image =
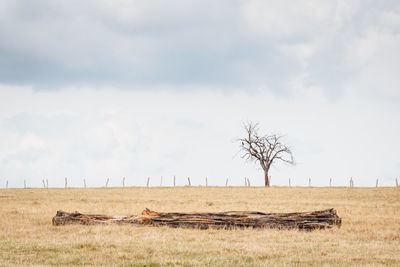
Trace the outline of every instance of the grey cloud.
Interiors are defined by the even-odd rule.
[[[372,28],[397,34],[399,28],[385,22],[382,18],[389,13],[398,18],[400,4],[396,1],[367,2],[361,1],[311,2],[311,6],[291,2],[225,1],[171,1],[167,4],[157,1],[115,1],[111,2],[103,1],[21,1],[4,1],[0,29],[0,82],[8,84],[26,84],[48,89],[80,84],[115,86],[131,88],[142,85],[199,85],[222,89],[243,88],[264,88],[278,92],[288,92],[293,81],[299,76],[306,76],[304,86],[313,85],[326,88],[328,92],[337,92],[349,84],[360,66],[350,60],[355,48],[350,45],[354,39],[364,35]],[[313,49],[302,64],[295,55],[282,52],[282,46],[309,44]]]

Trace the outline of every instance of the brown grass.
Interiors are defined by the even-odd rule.
[[[376,265],[400,266],[400,188],[283,188],[277,187],[267,188],[250,188],[182,187],[180,188],[119,188],[97,189],[14,189],[0,190],[0,266],[12,266],[31,265],[40,266],[57,265],[80,266],[84,265],[105,266],[157,266],[161,265],[196,266],[200,265],[217,266],[291,266],[295,265],[314,266],[343,266]],[[51,219],[58,210],[117,215],[139,214],[146,207],[157,211],[204,212],[235,210],[253,210],[269,212],[282,212],[305,211],[336,208],[343,221],[342,228],[310,232],[267,230],[210,230],[180,229],[109,225],[105,226],[88,226],[74,225],[58,227],[51,225]]]

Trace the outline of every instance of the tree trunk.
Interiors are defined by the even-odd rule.
[[[268,173],[269,170],[267,169],[265,170],[264,171],[265,183],[265,187],[270,187],[270,179]]]
[[[80,224],[88,225],[112,223],[137,225],[164,226],[189,228],[206,229],[210,228],[219,229],[227,229],[248,228],[252,229],[261,228],[293,229],[308,230],[331,228],[335,226],[341,227],[341,219],[337,214],[336,209],[331,209],[319,211],[307,212],[285,213],[271,213],[236,211],[213,213],[161,213],[145,209],[141,215],[123,216],[92,215],[82,214],[78,212],[70,213],[59,210],[53,220],[53,225]]]

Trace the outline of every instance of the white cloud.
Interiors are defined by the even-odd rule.
[[[259,121],[263,131],[287,134],[286,140],[293,148],[298,165],[294,167],[279,165],[272,171],[273,184],[285,184],[290,176],[296,184],[305,185],[311,176],[315,185],[326,185],[331,176],[336,184],[347,184],[347,179],[352,175],[358,185],[372,185],[375,178],[385,179],[382,184],[390,184],[398,172],[397,152],[400,148],[397,141],[400,131],[397,122],[400,112],[397,105],[371,99],[361,102],[349,95],[346,101],[333,103],[312,91],[308,94],[294,98],[281,98],[265,92],[224,94],[207,91],[190,91],[186,93],[166,91],[159,92],[82,89],[72,89],[53,92],[40,92],[2,87],[0,91],[7,98],[2,98],[0,117],[0,137],[2,149],[0,155],[1,177],[10,179],[10,186],[21,186],[23,178],[29,179],[29,184],[39,186],[44,176],[54,185],[62,186],[64,176],[70,177],[70,185],[80,186],[84,176],[90,185],[102,186],[107,176],[111,178],[111,184],[118,185],[123,176],[127,176],[127,183],[133,185],[145,185],[147,175],[151,177],[151,184],[158,185],[160,176],[164,176],[164,184],[171,184],[173,175],[177,175],[179,184],[184,184],[186,177],[191,176],[194,184],[204,183],[204,178],[208,175],[210,183],[223,185],[226,178],[230,177],[230,184],[242,184],[244,175],[253,178],[252,184],[262,185],[262,173],[255,165],[246,163],[238,156],[234,157],[239,148],[232,141],[242,134],[241,123],[248,120]],[[29,99],[29,106],[24,101],[11,101],[16,93],[19,99]]]

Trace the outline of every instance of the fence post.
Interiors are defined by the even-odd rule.
[[[149,183],[150,177],[148,177],[147,182],[147,187],[149,187]]]
[[[83,181],[84,185],[84,188],[86,188],[86,181],[84,177]]]
[[[378,187],[378,179],[376,179],[376,187]]]
[[[188,176],[188,185],[191,186],[190,176],[189,178]]]
[[[67,188],[67,177],[65,177],[65,188]]]
[[[176,185],[176,176],[174,174],[174,179],[173,182],[175,188]]]

